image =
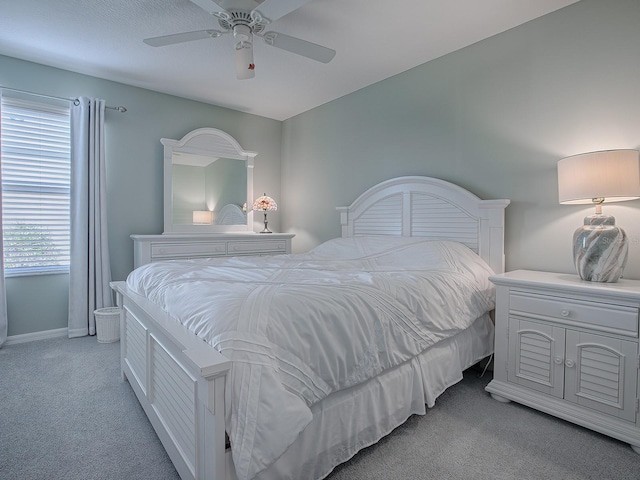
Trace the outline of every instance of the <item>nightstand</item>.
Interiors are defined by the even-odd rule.
[[[639,341],[640,281],[622,279],[616,283],[585,282],[575,275],[519,270],[490,277],[496,288],[494,379],[485,388],[496,400],[517,402],[629,443],[636,452],[640,454],[640,425],[639,402],[640,368]]]

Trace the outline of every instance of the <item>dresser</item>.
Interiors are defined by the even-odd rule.
[[[270,255],[291,253],[291,240],[296,235],[280,233],[262,234],[250,232],[238,232],[234,233],[180,234],[140,235],[130,235],[134,243],[134,268],[149,263],[163,260],[246,255]]]
[[[494,398],[502,402],[514,401],[575,423],[629,443],[636,452],[640,454],[640,416],[639,412],[640,354],[638,341],[640,300],[640,281],[622,279],[616,283],[584,282],[576,275],[519,270],[490,277],[496,288],[494,379],[485,388]]]

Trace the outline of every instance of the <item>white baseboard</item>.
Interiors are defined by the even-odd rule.
[[[55,329],[24,334],[8,336],[5,345],[17,344],[22,343],[46,339],[61,337],[66,337],[68,334],[68,328],[58,328],[60,329]]]

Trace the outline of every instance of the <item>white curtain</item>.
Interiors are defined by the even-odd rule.
[[[0,181],[0,346],[5,343],[7,338],[8,324],[7,312],[6,295],[4,272],[4,252],[3,241],[2,218],[2,182]],[[1,152],[0,153],[0,166],[2,165]],[[1,137],[1,123],[0,125],[0,139]],[[0,90],[0,98],[2,92]],[[1,172],[0,174],[0,178],[1,180]]]
[[[104,116],[105,100],[82,97],[71,108],[71,250],[69,296],[69,317],[68,332],[69,338],[96,334],[95,321],[93,313],[96,309],[113,306],[113,297],[109,285],[111,278],[107,231]]]

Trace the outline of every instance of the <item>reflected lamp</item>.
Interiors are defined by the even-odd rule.
[[[193,211],[192,220],[193,225],[209,225],[213,223],[213,212],[208,210],[203,211]]]

